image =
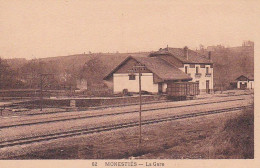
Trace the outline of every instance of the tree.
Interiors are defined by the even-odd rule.
[[[6,60],[0,58],[0,89],[6,89],[15,88],[23,83],[20,82],[22,81],[17,80],[17,75],[15,71],[13,71],[7,63]]]

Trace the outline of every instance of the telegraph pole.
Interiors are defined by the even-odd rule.
[[[2,72],[3,74],[2,70],[3,68],[1,67],[3,67],[2,63],[2,59],[0,57],[0,89],[2,89]]]
[[[45,77],[49,75],[54,75],[51,73],[43,73],[42,64],[44,62],[40,61],[40,75],[39,73],[40,77],[40,111],[42,111],[43,107],[43,77]]]
[[[145,66],[140,64],[138,65],[137,65],[133,67],[133,71],[138,71],[139,77],[139,148],[142,141],[142,133],[141,129],[142,123],[141,124],[142,120],[142,118],[141,120],[142,116],[141,114],[142,110],[142,101],[141,90],[142,92],[141,88],[142,90],[141,86],[141,82],[142,70],[145,70]]]
[[[42,111],[43,101],[43,92],[42,94],[43,85],[42,72],[43,72],[42,65],[42,61],[39,62],[40,66],[40,111]]]
[[[40,111],[42,111],[43,101],[43,83],[42,74],[40,74]]]
[[[43,77],[45,77],[49,75],[54,75],[50,73],[41,73],[40,76],[40,111],[42,111],[43,107]]]
[[[141,89],[141,68],[138,68],[139,74],[139,104],[140,102],[139,106],[140,104],[139,113],[139,130],[140,128],[139,132],[140,136],[139,137],[139,144],[141,144],[141,138],[142,140],[141,135],[141,118],[142,104]]]

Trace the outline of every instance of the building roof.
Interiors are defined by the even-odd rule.
[[[150,54],[150,57],[155,57],[159,55],[168,55],[173,56],[179,60],[183,63],[198,63],[209,64],[213,64],[212,60],[210,60],[206,57],[208,56],[201,55],[198,53],[192,50],[188,49],[188,60],[184,55],[184,49],[182,48],[163,48],[165,49],[161,49],[158,51]]]
[[[245,78],[248,80],[253,81],[254,79],[254,75],[252,74],[242,74],[244,75],[241,75],[235,79],[239,81],[242,80],[240,79],[244,77]]]
[[[188,75],[183,72],[176,67],[169,63],[159,58],[155,57],[134,57],[130,56],[123,61],[107,75],[103,78],[106,79],[119,69],[120,67],[130,59],[133,59],[140,63],[140,64],[145,65],[145,67],[160,78],[165,81],[170,80],[192,80],[192,78]]]

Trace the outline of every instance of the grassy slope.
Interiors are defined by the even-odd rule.
[[[210,150],[210,158],[221,158],[219,159],[226,158],[253,159],[254,157],[254,113],[253,109],[246,109],[241,115],[235,118],[229,120],[225,123],[223,125],[209,140]]]

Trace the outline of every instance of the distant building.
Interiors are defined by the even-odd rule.
[[[245,47],[254,47],[254,42],[252,41],[243,41],[242,46]]]
[[[143,70],[142,77],[142,90],[155,93],[166,92],[168,82],[176,82],[191,81],[199,83],[199,88],[201,93],[210,93],[213,89],[213,63],[211,59],[211,52],[208,56],[199,55],[198,53],[188,49],[187,47],[181,48],[168,48],[168,47],[152,53],[147,57],[129,57],[123,61],[116,67],[104,77],[104,79],[113,83],[113,92],[115,93],[120,92],[124,89],[128,89],[129,92],[138,92],[139,89],[138,84],[138,71],[131,72],[134,66],[138,64],[144,65],[147,68]]]
[[[253,75],[242,75],[240,76],[236,79],[237,83],[237,88],[240,89],[254,89],[254,79]]]

